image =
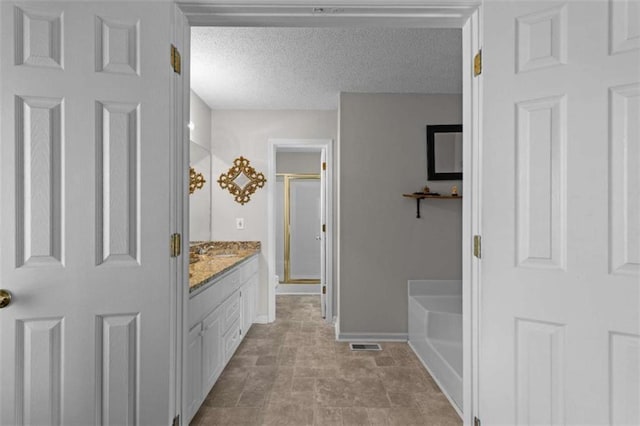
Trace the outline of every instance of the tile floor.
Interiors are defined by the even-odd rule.
[[[269,325],[254,324],[191,423],[192,426],[233,425],[321,425],[325,426],[344,425],[462,425],[460,418],[406,343],[382,343],[383,350],[379,352],[351,352],[347,343],[335,342],[334,326],[328,326],[321,320],[319,296],[277,296],[277,321]]]

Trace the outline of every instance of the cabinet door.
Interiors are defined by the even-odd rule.
[[[190,420],[197,411],[202,401],[203,394],[202,391],[202,338],[201,336],[202,324],[198,323],[189,331],[188,338],[188,342],[187,357],[188,361],[187,370],[187,383],[186,396],[188,409],[186,414],[187,420]]]
[[[222,309],[217,309],[204,319],[203,323],[202,340],[203,347],[202,372],[203,381],[202,386],[202,395],[206,396],[215,383],[221,372],[224,366],[222,338],[223,331],[222,328]]]
[[[242,339],[240,332],[241,326],[241,320],[239,317],[231,326],[224,336],[223,338],[224,352],[224,360],[225,364],[229,362],[235,351],[239,345]]]
[[[242,326],[241,331],[243,337],[246,334],[253,323],[255,319],[256,288],[256,284],[257,276],[254,275],[244,286],[241,290],[242,304]]]

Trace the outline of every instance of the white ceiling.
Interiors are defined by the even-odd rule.
[[[337,109],[339,92],[384,93],[462,93],[461,56],[461,31],[456,29],[394,28],[255,28],[193,27],[192,31],[191,58],[191,82],[193,90],[213,109]]]

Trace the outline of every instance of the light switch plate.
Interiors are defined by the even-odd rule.
[[[244,219],[242,218],[236,218],[236,227],[239,231],[240,230],[244,229]]]

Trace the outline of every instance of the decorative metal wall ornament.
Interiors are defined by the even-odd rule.
[[[266,184],[266,179],[263,173],[257,171],[251,166],[249,160],[241,156],[233,161],[233,166],[225,173],[221,174],[217,181],[222,189],[227,189],[234,197],[235,201],[243,205],[249,201],[251,196],[258,188],[262,188]],[[244,183],[235,181],[239,178],[243,178],[248,182]]]
[[[192,194],[198,189],[204,188],[203,187],[206,182],[202,173],[197,173],[195,169],[192,167],[190,167],[190,174],[189,193]]]

